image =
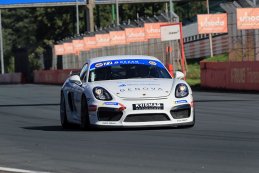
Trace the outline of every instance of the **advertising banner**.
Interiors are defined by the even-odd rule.
[[[54,49],[56,57],[58,55],[64,55],[65,52],[64,47],[63,45],[54,45]]]
[[[252,29],[259,29],[259,8],[237,8],[237,27],[239,30]]]
[[[81,50],[82,51],[83,51],[85,47],[84,41],[82,40],[73,40],[72,43],[73,43],[74,51],[75,54],[79,54]]]
[[[126,39],[127,43],[138,42],[144,42],[146,41],[145,36],[145,32],[144,28],[127,28],[125,29]]]
[[[227,33],[228,31],[228,27],[227,14],[225,13],[223,14],[207,14],[197,15],[198,21],[198,33],[201,34],[218,33]]]
[[[122,45],[126,44],[126,38],[125,31],[110,31],[110,42],[111,46],[114,45]]]
[[[64,54],[74,54],[74,48],[72,43],[65,43],[63,44],[64,48]]]
[[[92,49],[97,48],[96,41],[96,37],[94,36],[90,37],[84,37],[83,39],[85,47],[84,50],[88,51],[88,50]]]
[[[174,24],[176,25],[162,25],[161,28],[161,41],[179,40],[180,40],[181,36],[180,25],[178,24]]]
[[[145,23],[144,25],[145,33],[145,37],[146,39],[159,38],[161,37],[161,33],[160,26],[163,25],[168,24],[166,23]]]
[[[110,46],[110,35],[108,34],[96,34],[95,37],[96,37],[96,41],[97,47],[103,47]]]

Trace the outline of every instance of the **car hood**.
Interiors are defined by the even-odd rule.
[[[96,86],[100,86],[103,87],[110,92],[119,97],[124,98],[146,98],[165,97],[169,95],[170,95],[174,81],[174,79],[128,79],[124,80],[120,80],[102,81],[96,82]]]

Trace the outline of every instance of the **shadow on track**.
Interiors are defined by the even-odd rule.
[[[121,127],[100,127],[90,128],[86,130],[82,130],[78,125],[71,125],[71,127],[66,129],[64,129],[60,126],[39,126],[25,127],[21,127],[22,129],[29,130],[46,131],[54,132],[59,131],[73,131],[92,132],[96,132],[113,131],[144,131],[149,130],[147,131],[154,130],[162,130],[179,129],[188,129],[191,127],[176,127],[172,126],[158,127],[133,127],[129,128]]]
[[[14,104],[0,105],[0,107],[27,107],[42,106],[58,106],[61,104],[57,103],[52,104],[54,103],[50,104]]]
[[[81,130],[78,126],[74,125],[69,128],[65,129],[64,129],[60,126],[37,126],[27,127],[23,127],[21,128],[27,130],[31,130],[46,131],[54,131],[52,132],[59,131],[81,131]]]
[[[259,101],[259,100],[194,100],[194,102],[198,102],[196,103],[203,102],[252,102]]]

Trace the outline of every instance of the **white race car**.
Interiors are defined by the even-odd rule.
[[[79,124],[84,129],[92,126],[125,127],[173,126],[185,126],[192,127],[195,122],[192,91],[188,84],[183,80],[184,74],[180,72],[175,72],[175,77],[173,79],[163,64],[156,58],[148,56],[138,55],[123,55],[119,56],[111,56],[88,59],[78,75],[71,75],[65,82],[61,90],[60,113],[61,123],[62,127],[66,128],[71,124]]]

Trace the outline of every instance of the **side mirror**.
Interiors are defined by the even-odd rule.
[[[82,85],[82,83],[80,77],[78,75],[74,75],[70,77],[69,80],[70,82],[78,85]]]
[[[71,72],[70,70],[69,76],[78,75],[80,74],[80,71],[78,70],[72,70]]]
[[[183,79],[185,76],[182,72],[178,71],[176,71],[174,76],[175,76],[176,79]]]

